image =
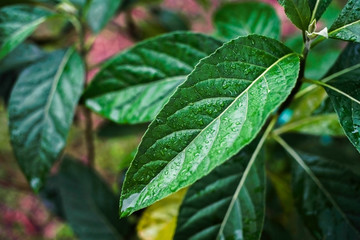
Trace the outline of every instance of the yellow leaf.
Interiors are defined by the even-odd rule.
[[[139,238],[143,240],[171,240],[175,232],[177,219],[178,214],[180,206],[185,195],[187,189],[182,189],[176,193],[154,204],[146,209],[143,214],[137,226],[137,230]]]

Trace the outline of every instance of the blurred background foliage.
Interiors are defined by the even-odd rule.
[[[0,239],[22,239],[26,240],[49,239],[69,240],[77,238],[71,227],[64,222],[65,215],[72,217],[67,213],[66,204],[59,196],[59,191],[66,193],[66,189],[59,189],[59,182],[66,181],[60,177],[51,180],[39,197],[33,194],[27,182],[18,167],[10,147],[6,108],[10,92],[21,69],[25,66],[42,58],[46,51],[69,46],[76,41],[76,33],[71,24],[62,18],[53,18],[40,26],[27,42],[21,45],[11,54],[0,62],[0,218]],[[210,34],[214,33],[212,22],[213,13],[222,4],[231,0],[123,0],[118,9],[119,14],[109,22],[103,30],[95,37],[87,40],[94,44],[86,59],[90,68],[89,80],[94,76],[101,62],[139,41],[165,33],[180,30],[191,30]],[[100,186],[105,180],[113,191],[103,194],[110,194],[109,198],[114,198],[115,204],[110,214],[119,215],[116,211],[119,191],[125,171],[133,157],[142,135],[147,128],[146,124],[127,126],[120,126],[96,117],[95,124],[96,169],[101,176],[89,172],[81,166],[77,166],[83,174],[84,179],[91,178]],[[290,185],[290,167],[288,156],[272,149],[276,156],[267,155],[268,187],[267,199],[268,203],[265,229],[262,239],[312,239],[304,229],[294,208]],[[130,217],[128,229],[136,229],[137,233],[129,233],[129,239],[171,239],[175,229],[178,210],[185,191],[181,191]],[[334,41],[328,41],[310,53],[307,64],[306,78],[320,79],[336,59],[344,46]],[[84,161],[86,155],[83,134],[83,116],[79,110],[75,117],[75,122],[70,132],[65,153]],[[301,51],[302,39],[299,33],[286,17],[276,0],[263,1],[273,5],[282,21],[282,40],[296,51]],[[342,151],[350,154],[356,154],[346,139],[323,136],[316,139],[319,146],[342,145]],[[338,0],[324,13],[322,26],[330,26],[334,19],[338,14],[345,1]],[[35,1],[17,0],[4,0],[0,2],[0,7],[18,3],[27,3],[43,5],[52,5],[61,2],[60,0],[39,0]],[[301,141],[305,147],[307,142],[315,140],[307,136],[289,135],[287,141]],[[72,177],[71,173],[55,165],[53,172],[65,172],[68,178]],[[71,0],[75,4],[83,4],[83,0]],[[92,212],[90,207],[88,214],[96,217],[96,211]],[[275,144],[270,144],[267,148],[280,148]],[[91,196],[92,192],[89,189],[86,196]],[[82,190],[87,191],[83,185]],[[62,205],[63,209],[57,207]]]

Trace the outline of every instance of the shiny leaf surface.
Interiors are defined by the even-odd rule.
[[[86,167],[81,162],[65,158],[61,165],[61,169],[56,176],[56,184],[60,191],[61,202],[65,218],[76,234],[82,240],[121,240],[130,239],[126,237],[131,231],[131,227],[127,220],[118,218],[117,211],[113,210],[117,208],[117,198],[103,179],[90,168]]]
[[[25,5],[15,5],[6,7],[0,9],[0,60],[4,57],[22,42],[30,35],[31,35],[38,25],[45,21],[46,17],[50,16],[52,14],[48,10],[41,8]]]
[[[338,17],[330,28],[329,31],[329,37],[349,41],[360,42],[360,1],[356,0],[349,0],[343,9]]]
[[[180,209],[180,213],[178,220],[176,233],[174,239],[219,239],[254,239],[259,239],[263,225],[265,209],[265,177],[264,158],[263,154],[259,154],[246,177],[244,172],[248,164],[254,149],[248,146],[239,154],[215,169],[208,175],[191,186]],[[244,184],[238,188],[242,178],[245,178]],[[235,203],[231,204],[233,199],[235,199]],[[230,214],[226,215],[229,210]]]
[[[245,2],[243,3],[231,3],[223,5],[215,14],[214,21],[216,31],[216,35],[226,40],[230,40],[240,36],[245,36],[251,34],[257,34],[262,35],[276,39],[280,39],[280,31],[281,23],[273,7],[267,4],[259,2]]]
[[[360,78],[359,80],[360,72],[360,44],[353,43],[348,45],[328,73],[326,78],[322,81],[328,81],[330,85],[334,86],[335,88],[339,89],[357,100],[357,102],[331,89],[326,88],[335,110],[339,117],[342,126],[347,136],[356,148],[360,151],[360,103],[359,105],[360,97]]]
[[[153,120],[163,106],[174,92],[177,86],[183,82],[188,74],[191,72],[199,60],[209,55],[221,46],[221,42],[201,34],[181,32],[165,35],[145,41],[126,51],[116,56],[104,64],[101,70],[96,76],[86,92],[85,97],[97,96],[87,100],[86,104],[90,109],[104,117],[118,123],[129,123],[134,124]]]
[[[299,61],[298,56],[285,46],[275,40],[257,35],[250,35],[246,37],[241,37],[224,45],[213,54],[201,61],[183,84],[179,86],[175,92],[150,126],[139,147],[138,152],[129,169],[125,180],[121,202],[121,210],[124,216],[134,211],[147,206],[186,186],[191,184],[234,155],[253,140],[269,116],[288,96],[295,84],[299,69]]]
[[[304,31],[308,29],[308,26],[310,22],[311,17],[311,13],[310,8],[308,2],[308,0],[278,0],[279,3],[284,7],[285,11],[286,14],[293,24],[297,26],[299,29],[304,30]]]
[[[350,240],[360,239],[360,181],[360,173],[352,171],[338,161],[328,159],[302,152],[298,152],[300,158],[302,159],[304,166],[294,163],[293,174],[293,190],[295,202],[304,221],[307,226],[316,239],[324,239],[335,240],[339,239]]]
[[[66,51],[60,50],[52,53],[41,60],[25,69],[20,75],[15,85],[11,95],[8,109],[11,140],[15,155],[22,169],[34,190],[38,190],[43,185],[43,181],[52,165],[62,150],[65,145],[67,134],[73,119],[75,108],[81,93],[84,79],[84,70],[82,61],[79,55],[72,49]]]

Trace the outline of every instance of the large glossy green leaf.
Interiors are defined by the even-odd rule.
[[[80,57],[72,48],[66,51],[62,50],[54,52],[41,60],[25,69],[20,75],[11,94],[8,112],[11,138],[13,149],[20,166],[28,179],[33,189],[38,190],[41,186],[52,164],[57,158],[65,145],[67,134],[73,119],[74,111],[81,93],[84,79],[84,69],[82,61]]]
[[[179,189],[191,184],[231,157],[253,140],[269,116],[288,96],[295,84],[299,68],[299,60],[297,55],[278,41],[258,35],[249,35],[226,43],[213,54],[201,61],[183,84],[179,86],[175,92],[150,126],[141,143],[138,152],[129,169],[125,180],[121,202],[121,210],[125,216],[136,210],[147,206]]]
[[[60,194],[61,203],[65,218],[79,238],[83,240],[115,240],[130,239],[126,237],[132,232],[130,225],[126,219],[119,219],[116,209],[118,205],[117,198],[100,176],[90,168],[85,166],[81,162],[65,158],[61,165],[61,168],[55,177],[55,182]]]
[[[224,5],[215,13],[214,20],[216,31],[216,35],[226,40],[230,40],[240,36],[244,36],[255,33],[256,34],[262,35],[276,39],[280,39],[280,31],[281,23],[274,9],[270,5],[259,2],[245,2],[243,3],[229,3]]]
[[[295,202],[304,221],[307,226],[316,239],[323,239],[336,240],[340,239],[347,240],[353,240],[360,239],[360,173],[352,170],[341,164],[341,161],[330,160],[322,157],[302,152],[297,152],[298,156],[302,162],[302,165],[294,163],[293,174],[293,190]]]
[[[309,5],[308,0],[278,0],[279,3],[284,7],[285,11],[285,12],[288,17],[292,22],[295,25],[300,29],[304,31],[308,30],[308,26],[310,22],[311,17],[311,13]]]
[[[38,25],[45,21],[46,17],[50,16],[51,12],[45,9],[37,7],[25,5],[16,5],[12,6],[6,7],[0,9],[0,60],[5,56],[23,41],[30,35],[31,35]]]
[[[332,0],[308,0],[309,2],[310,9],[312,13],[312,14],[317,21],[321,18],[322,15],[330,4]]]
[[[211,173],[190,187],[181,206],[175,235],[174,239],[222,239],[259,239],[263,226],[265,210],[265,178],[264,157],[262,153],[256,156],[256,161],[249,167],[250,171],[245,172],[254,148],[247,147],[227,162],[213,170]]]
[[[199,60],[207,56],[216,50],[222,43],[210,37],[201,34],[182,32],[178,32],[165,35],[142,42],[130,49],[123,52],[106,62],[86,91],[85,97],[91,97],[86,102],[87,107],[104,117],[118,123],[129,123],[134,124],[153,120],[157,114],[173,93],[178,85],[184,81],[186,77],[193,69]]]
[[[323,80],[338,89],[344,92],[357,100],[357,102],[331,89],[326,88],[335,110],[339,117],[342,126],[347,136],[356,148],[360,151],[360,103],[359,105],[360,97],[360,44],[353,43],[348,45],[330,70],[327,75]]]
[[[328,34],[330,38],[343,39],[341,40],[360,42],[360,13],[359,15],[360,1],[358,0],[349,0],[343,9],[338,17],[330,28]]]

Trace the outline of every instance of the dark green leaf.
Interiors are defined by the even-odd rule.
[[[0,74],[1,74],[8,71],[21,68],[26,66],[29,64],[39,60],[40,59],[45,56],[45,53],[37,46],[33,44],[24,43],[22,44],[21,44],[16,48],[6,57],[0,61]]]
[[[281,23],[274,9],[269,5],[264,3],[258,2],[247,2],[243,3],[231,3],[223,5],[215,14],[214,21],[215,27],[217,32],[216,35],[226,40],[230,40],[239,36],[245,36],[254,33],[262,35],[276,39],[280,39],[280,31]]]
[[[293,175],[293,191],[296,204],[304,220],[304,222],[316,239],[343,240],[351,240],[360,239],[360,174],[346,168],[340,161],[338,162],[317,156],[301,152],[298,152],[298,156],[303,160],[303,166],[294,162]]]
[[[10,53],[5,58],[0,61],[0,96],[4,101],[6,105],[9,99],[12,88],[15,83],[18,76],[23,68],[32,63],[39,60],[46,55],[45,53],[39,49],[36,45],[23,43],[21,44]]]
[[[339,16],[330,28],[329,31],[329,37],[343,40],[350,41],[360,42],[360,1],[356,0],[349,0],[341,12]]]
[[[56,185],[59,191],[61,199],[61,203],[66,220],[80,239],[87,240],[119,240],[126,239],[132,228],[128,222],[124,219],[120,220],[116,210],[118,206],[117,198],[106,183],[101,178],[98,174],[78,161],[66,159],[62,162],[60,171],[56,176]]]
[[[309,3],[310,9],[312,13],[317,21],[321,18],[322,15],[330,4],[332,0],[309,0]],[[315,13],[313,12],[316,11]]]
[[[47,17],[52,14],[48,10],[36,7],[25,5],[16,5],[12,6],[6,7],[0,9],[0,60],[10,52],[30,35],[31,35],[38,25],[45,21]]]
[[[310,22],[311,17],[311,13],[310,8],[308,2],[308,0],[278,0],[280,4],[284,7],[285,11],[285,12],[288,17],[292,22],[295,25],[300,29],[304,31],[308,30],[308,26]]]
[[[87,14],[87,21],[92,30],[96,33],[99,33],[111,19],[114,16],[122,1],[123,0],[92,0],[89,7]]]
[[[241,153],[215,169],[208,175],[190,187],[186,195],[180,210],[176,231],[174,239],[217,239],[218,236],[221,239],[259,239],[263,227],[265,208],[265,177],[264,158],[263,154],[259,154],[250,168],[250,172],[244,172],[247,166],[252,153],[254,149],[249,147],[241,151]],[[240,185],[242,177],[244,182]]]
[[[332,65],[333,65],[340,54],[342,50],[338,43],[340,41],[329,39],[310,51],[306,60],[305,77],[307,78],[315,80],[321,79],[328,71]]]
[[[193,69],[200,59],[205,57],[215,51],[215,49],[221,46],[221,42],[207,36],[200,34],[182,32],[184,33],[174,33],[165,35],[145,41],[128,50],[121,53],[105,63],[101,70],[96,76],[85,93],[85,97],[94,97],[86,100],[86,105],[92,110],[109,119],[118,123],[129,123],[134,124],[153,120],[156,115],[174,92],[177,86],[184,81],[186,77]]]
[[[52,164],[57,158],[65,145],[67,134],[73,119],[74,111],[81,93],[84,79],[84,69],[82,61],[79,55],[72,49],[65,51],[57,51],[50,54],[41,60],[25,69],[20,75],[15,85],[10,98],[9,109],[9,119],[11,139],[15,155],[18,161],[20,166],[28,179],[33,189],[38,190],[41,186]]]
[[[249,35],[226,43],[213,54],[201,61],[183,84],[179,86],[175,92],[150,126],[142,141],[137,154],[128,171],[123,188],[123,193],[121,201],[121,210],[124,216],[134,211],[147,206],[160,199],[182,188],[191,184],[231,157],[253,140],[269,116],[288,96],[295,84],[298,75],[299,65],[298,56],[285,46],[275,40],[257,35]]]
[[[357,102],[333,90],[326,88],[326,90],[333,104],[335,110],[339,117],[342,126],[347,136],[356,148],[360,151],[360,103],[359,105],[360,97],[360,78],[359,80],[360,72],[360,44],[353,43],[348,45],[328,73],[326,78],[323,79],[324,83],[329,81],[329,84],[358,100]]]

